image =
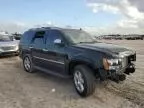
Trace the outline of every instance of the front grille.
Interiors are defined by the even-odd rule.
[[[130,55],[129,58],[128,56],[129,62],[132,61],[136,61],[136,53],[134,55]]]
[[[122,67],[126,67],[128,64],[128,58],[126,57],[125,56],[122,60]]]
[[[9,46],[7,47],[1,47],[1,49],[5,51],[13,50],[17,47],[13,46]]]

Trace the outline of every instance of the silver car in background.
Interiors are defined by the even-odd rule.
[[[14,36],[4,35],[0,35],[0,56],[9,55],[14,55],[12,54],[18,55],[19,53],[19,46],[18,48],[19,41],[16,40],[12,37]]]

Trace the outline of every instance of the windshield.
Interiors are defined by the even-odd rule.
[[[75,44],[84,43],[91,43],[96,42],[94,38],[89,34],[81,30],[65,30],[63,31],[66,37],[70,42]]]
[[[9,37],[11,36],[0,35],[0,41],[10,41],[13,40]]]

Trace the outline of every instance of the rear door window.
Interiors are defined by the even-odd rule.
[[[33,38],[35,33],[32,31],[28,31],[26,32],[25,32],[21,38],[20,42],[21,41],[23,43],[31,43],[31,42]]]
[[[45,31],[39,31],[35,33],[35,36],[33,40],[33,44],[35,48],[43,48],[44,46],[44,41]]]

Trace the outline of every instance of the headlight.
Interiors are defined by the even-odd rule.
[[[2,49],[0,47],[0,52],[2,52]]]
[[[109,66],[109,70],[119,70],[120,69],[120,65],[116,66]]]
[[[121,59],[109,59],[103,58],[103,63],[105,71],[106,70],[115,70],[119,69],[122,61]]]
[[[19,46],[15,46],[15,49],[18,50],[19,48]]]
[[[119,59],[111,59],[106,61],[108,61],[108,62],[111,66],[114,65],[118,65],[119,63]]]

